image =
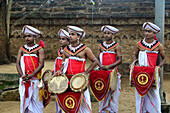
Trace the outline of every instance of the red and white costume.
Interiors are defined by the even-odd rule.
[[[57,72],[60,68],[62,63],[62,59],[63,51],[61,47],[58,51],[58,56],[55,60],[54,68],[54,72]]]
[[[19,85],[20,103],[20,112],[23,113],[43,113],[43,107],[42,94],[40,98],[39,95],[39,89],[37,86],[41,77],[41,70],[39,73],[30,79],[29,80],[28,82],[24,83],[21,76],[19,80]],[[38,52],[42,47],[39,45],[35,44],[34,46],[30,47],[29,47],[26,45],[25,45],[20,48],[22,51],[22,55],[20,60],[20,64],[23,75],[23,76],[27,74],[32,74],[34,71],[39,65],[39,57],[37,56]],[[42,35],[42,33],[40,31],[33,27],[28,25],[25,25],[22,30],[23,34],[27,34],[28,33],[37,36],[37,37]],[[44,46],[45,46],[43,42],[41,40],[41,44]]]
[[[151,87],[147,94],[143,97],[141,97],[138,93],[136,89],[136,113],[147,113],[145,112],[154,113],[161,113],[161,102],[159,92],[159,88],[160,84],[158,84],[158,88],[154,89],[156,88]],[[139,41],[138,44],[139,47],[144,49],[146,51],[140,51],[138,57],[139,65],[142,66],[147,66],[151,67],[156,66],[156,64],[158,56],[158,51],[154,51],[154,49],[158,47],[160,44],[161,43],[156,40],[155,40],[151,43],[147,43],[145,40],[144,38],[143,40]]]
[[[58,108],[59,112],[58,110],[59,113],[61,108],[62,110],[62,112],[75,113],[91,113],[91,104],[89,91],[88,89],[84,92],[77,92],[77,94],[69,89],[66,92],[61,94],[61,95],[57,95],[57,101],[60,108]],[[70,55],[70,57],[66,59],[65,58],[65,62],[63,72],[64,73],[66,74],[69,80],[70,80],[72,76],[78,73],[81,73],[85,71],[85,65],[86,59],[82,58],[78,58],[76,55],[82,51],[88,46],[80,43],[77,47],[73,47],[70,45],[64,48],[64,51]],[[67,26],[69,34],[71,32],[75,32],[79,34],[81,40],[85,35],[85,31],[82,29],[78,27],[69,25],[70,26]],[[74,104],[68,103],[70,104],[66,103],[69,101],[65,101],[66,100],[73,101],[74,99],[74,103],[76,103],[77,106],[76,107]],[[76,94],[81,95],[78,99],[73,98],[71,97],[75,97]],[[64,95],[64,103],[62,99],[59,99],[59,97],[63,98],[62,95]],[[69,108],[69,106],[73,107],[74,108]],[[73,105],[74,105],[74,106],[70,106]],[[64,104],[61,104],[62,103]]]
[[[106,110],[113,112],[116,112],[117,113],[118,111],[119,97],[121,93],[121,76],[118,72],[117,70],[118,78],[117,88],[114,91],[110,90],[109,91],[106,96],[103,100],[99,102],[99,112],[101,113],[105,111]],[[99,46],[103,49],[104,49],[104,51],[100,53],[99,58],[101,64],[104,65],[108,65],[112,64],[116,62],[116,53],[111,51],[108,51],[111,49],[116,47],[117,45],[118,47],[118,43],[117,43],[113,41],[111,44],[107,45],[106,42],[101,43]]]
[[[55,60],[54,68],[54,72],[56,72],[60,69],[62,62],[63,50],[61,47],[58,51],[58,56]],[[58,34],[60,37],[63,36],[69,39],[69,33],[63,29],[60,29],[58,32]]]
[[[58,51],[58,56],[55,60],[54,69],[54,73],[58,71],[60,68],[62,64],[62,62],[63,58],[62,60],[63,51],[61,47]],[[56,105],[56,113],[60,113],[61,111],[59,108],[57,101],[55,101]]]
[[[20,102],[20,112],[23,113],[43,113],[43,101],[39,101],[39,87],[38,89],[37,85],[39,82],[39,81],[36,74],[35,76],[30,79],[29,82],[24,83],[21,77],[20,76],[19,84]],[[23,55],[21,57],[21,63],[20,61],[21,68],[23,75],[29,74],[33,73],[35,69],[39,66],[39,59],[36,53],[37,53],[38,50],[42,48],[42,47],[36,44],[32,47],[27,47],[29,46],[25,45],[20,48],[23,52],[22,51]]]
[[[62,60],[64,60],[62,58],[63,54],[63,50],[61,47],[58,51],[58,56],[55,60],[54,67],[54,73],[58,71],[60,68],[62,64]],[[69,33],[63,29],[60,29],[58,32],[58,34],[60,37],[63,36],[69,39]],[[56,101],[56,113],[61,112],[61,111],[62,110],[58,111],[58,104]]]
[[[66,74],[69,80],[70,80],[72,76],[78,73],[81,73],[85,71],[85,66],[86,60],[84,58],[80,58],[76,57],[77,54],[86,48],[86,45],[82,44],[80,44],[77,48],[73,50],[74,49],[70,49],[72,48],[71,45],[70,45],[66,47],[65,47],[64,51],[70,54],[70,57],[66,59],[65,58],[65,62],[63,72],[64,73]],[[79,108],[78,106],[77,109],[75,113],[91,113],[91,104],[89,91],[88,89],[83,93],[84,92],[79,92],[83,94],[82,100]],[[61,112],[65,111],[63,110],[65,108],[61,106],[60,107],[59,109],[58,107],[59,112],[58,110],[59,113],[60,109],[61,108],[63,111]]]

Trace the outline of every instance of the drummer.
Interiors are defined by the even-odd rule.
[[[101,65],[101,69],[106,70],[117,68],[116,66],[120,65],[122,62],[122,58],[121,49],[118,43],[114,41],[113,41],[112,37],[117,33],[120,31],[116,28],[112,26],[108,25],[105,25],[101,27],[101,31],[104,32],[105,41],[100,44],[99,43],[98,53],[98,57],[102,66]],[[114,91],[110,90],[109,91],[106,96],[103,100],[99,102],[99,113],[106,113],[105,110],[110,111],[110,113],[118,112],[119,96],[121,93],[121,88],[120,84],[121,82],[120,78],[121,76],[117,71],[118,77],[117,87]],[[117,56],[117,61],[116,59]]]
[[[79,42],[85,37],[85,31],[78,27],[69,25],[67,26],[70,38],[70,42],[71,44],[64,48],[63,56],[63,60],[62,65],[59,72],[58,70],[56,74],[57,75],[58,75],[62,73],[65,73],[70,80],[72,76],[78,73],[83,73],[85,76],[99,63],[97,59],[94,55],[90,48],[86,45]],[[62,99],[61,102],[59,96],[62,96],[60,95],[58,95],[58,103],[63,112],[67,112],[71,113],[74,111],[71,112],[71,108],[75,108],[74,104],[78,103],[82,104],[80,106],[76,106],[76,108],[75,112],[84,113],[91,113],[91,105],[90,96],[88,88],[87,88],[84,93],[79,92],[81,93],[80,94],[83,94],[81,98],[83,98],[80,100],[79,98],[75,100],[73,99],[74,95],[77,95],[80,93],[75,93],[71,91],[68,91],[64,93],[61,94],[68,96],[69,94],[69,98],[63,97],[61,97],[66,99],[64,100],[69,100],[65,102],[63,106],[61,105]],[[85,66],[86,60],[88,57],[92,62],[92,63],[87,70],[85,70]],[[70,104],[66,103],[69,102],[70,102]],[[77,98],[79,96],[75,97]],[[67,107],[64,107],[65,106]]]
[[[59,38],[60,36],[60,42],[59,40],[60,45],[60,49],[58,51],[58,56],[55,60],[54,68],[54,72],[58,71],[60,68],[62,62],[62,58],[64,49],[69,43],[69,34],[66,30],[62,29],[61,28],[58,32]]]
[[[58,71],[59,70],[62,63],[62,58],[64,49],[69,43],[69,34],[66,30],[62,29],[61,28],[58,32],[58,34],[60,39],[59,43],[60,41],[60,49],[58,51],[58,56],[55,60],[54,69],[54,73]],[[56,101],[56,113],[60,113],[61,111],[61,109],[58,109],[57,99]]]
[[[164,52],[164,48],[162,44],[158,41],[154,39],[154,35],[160,32],[160,28],[156,25],[150,22],[145,22],[143,25],[145,38],[139,41],[136,46],[135,59],[135,60],[138,59],[138,62],[140,66],[150,66],[150,67],[155,66],[157,65],[160,73],[161,70],[161,66],[163,66],[164,65],[166,61],[166,57]],[[152,113],[161,113],[161,104],[159,92],[159,87],[156,89],[155,89],[151,87],[151,88],[145,96],[143,97],[140,96],[136,90],[136,113],[143,113],[147,112]],[[159,53],[162,59],[159,65],[156,64],[157,60],[158,53]]]
[[[18,52],[17,62],[16,64],[17,70],[20,75],[19,84],[20,103],[20,112],[23,113],[43,113],[43,100],[42,95],[43,95],[42,91],[43,90],[38,88],[39,79],[41,78],[41,71],[44,66],[44,50],[40,44],[36,44],[34,40],[38,37],[42,35],[42,33],[37,29],[31,26],[27,25],[25,25],[22,30],[26,43],[25,45],[21,46]]]

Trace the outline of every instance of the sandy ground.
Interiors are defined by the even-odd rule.
[[[127,75],[121,75],[124,76],[120,79],[122,80],[121,85],[121,94],[119,100],[119,113],[135,113],[135,88],[129,86],[129,79]],[[19,113],[19,104],[21,104],[17,101],[1,101],[0,104],[0,113]],[[0,65],[0,73],[17,73],[16,68],[14,62],[13,64],[7,65]],[[167,101],[170,101],[170,76],[166,76],[165,78],[164,76],[164,85],[163,83],[164,92],[166,93],[166,97]],[[51,101],[48,106],[44,109],[44,113],[55,113],[55,101]],[[47,69],[53,69],[54,62],[52,61],[46,61],[45,64],[45,66],[43,70],[44,72]],[[96,102],[92,102],[92,113],[97,113],[98,111],[98,103]]]

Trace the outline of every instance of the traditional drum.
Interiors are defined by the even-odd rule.
[[[81,73],[79,73],[77,74],[72,76],[71,80],[70,81],[70,87],[72,91],[77,92],[82,92],[86,89],[88,84],[88,80],[87,76]]]
[[[48,83],[48,82],[52,76],[52,71],[51,70],[47,70],[43,73],[42,77],[43,83],[47,85]]]
[[[113,92],[117,87],[117,82],[118,80],[116,68],[114,68],[111,73],[111,83],[110,88]]]
[[[46,70],[43,74],[41,79],[39,83],[38,82],[38,87],[41,88],[43,87],[43,82],[46,86],[48,83],[48,82],[52,76],[52,71],[50,70]]]
[[[54,93],[60,94],[66,91],[68,87],[68,78],[64,75],[58,75],[60,76],[55,76],[50,79],[48,83],[49,91],[49,92]]]
[[[140,66],[136,66],[133,64],[131,65],[130,74],[130,84],[131,86],[135,86],[136,88],[136,89],[141,96],[144,96],[149,91],[151,87],[157,88],[158,86],[158,82],[159,78],[158,74],[158,70],[157,66],[152,67]]]

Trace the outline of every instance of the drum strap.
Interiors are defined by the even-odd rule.
[[[32,56],[29,54],[30,57],[33,65],[35,71],[35,65],[33,61]],[[37,75],[39,81],[41,79],[41,75],[39,73]],[[41,69],[41,71],[42,71],[42,70]]]

